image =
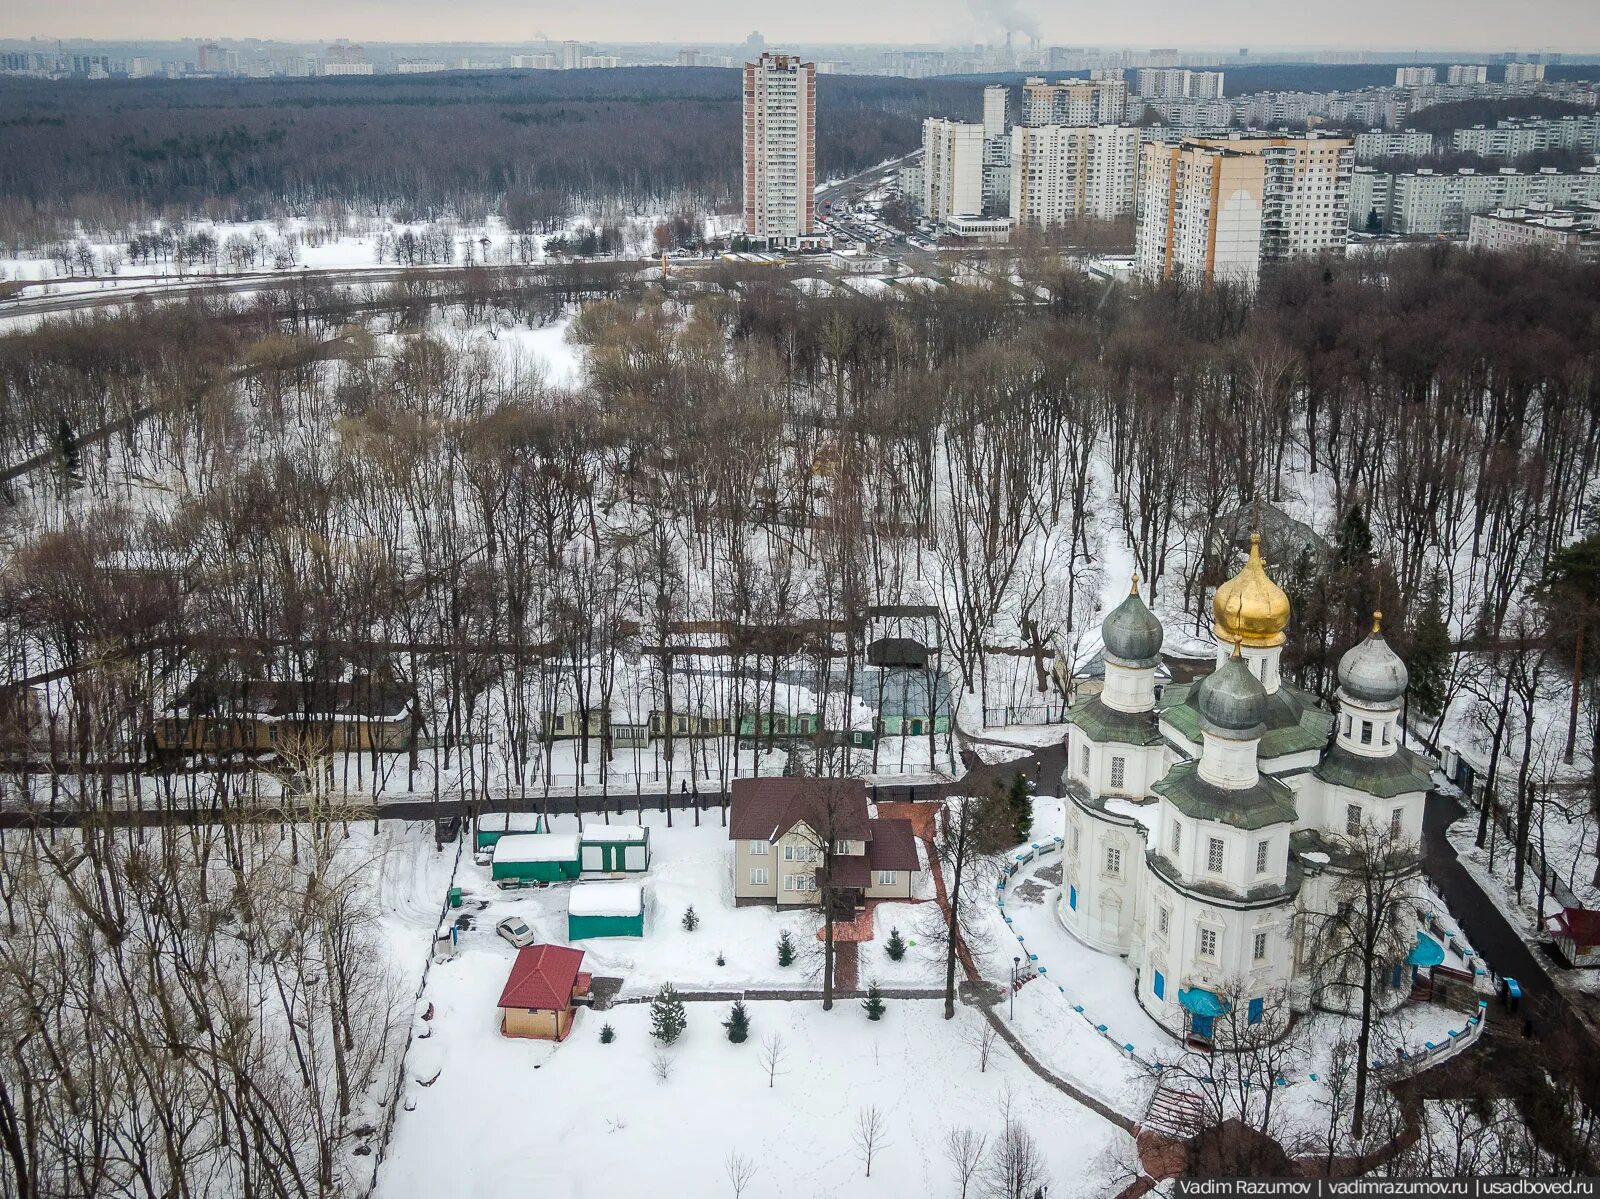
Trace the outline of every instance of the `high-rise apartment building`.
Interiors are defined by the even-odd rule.
[[[1141,97],[1163,99],[1214,99],[1223,96],[1224,72],[1195,71],[1185,68],[1148,68],[1137,71],[1135,93]]]
[[[1545,77],[1545,64],[1541,62],[1515,62],[1505,64],[1504,83],[1511,84],[1542,81]]]
[[[1253,284],[1260,265],[1345,245],[1350,221],[1354,148],[1349,137],[1259,137],[1191,138],[1176,146],[1145,146],[1137,252],[1141,269],[1155,278],[1181,275],[1208,282],[1219,277]],[[1244,269],[1245,242],[1253,240],[1254,269]]]
[[[983,118],[984,138],[990,139],[1002,136],[1006,130],[1009,89],[1003,85],[988,85],[983,90]]]
[[[746,235],[773,246],[799,247],[814,237],[815,141],[815,65],[788,54],[763,53],[757,61],[744,64],[743,103],[744,228]]]
[[[1488,67],[1483,65],[1467,64],[1449,65],[1446,74],[1446,85],[1474,85],[1487,83]]]
[[[1023,124],[1028,126],[1061,125],[1084,126],[1119,123],[1126,115],[1129,91],[1126,79],[1094,80],[1065,80],[1052,84],[1039,77],[1029,77],[1023,87]]]
[[[1430,67],[1401,67],[1396,69],[1395,80],[1395,87],[1415,87],[1431,85],[1437,83],[1437,69]]]
[[[1050,226],[1081,218],[1111,220],[1134,212],[1139,161],[1140,129],[1128,125],[1081,126],[1016,126],[1012,131],[1010,162],[1009,214],[1019,223]]]
[[[563,41],[562,50],[562,69],[579,69],[586,49],[580,42],[572,40]]]
[[[936,222],[954,216],[977,216],[984,210],[985,125],[929,117],[923,123],[923,215]]]

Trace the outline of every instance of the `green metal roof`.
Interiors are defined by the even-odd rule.
[[[1395,746],[1393,755],[1386,757],[1365,757],[1334,744],[1329,746],[1313,770],[1314,775],[1325,782],[1350,788],[1384,799],[1414,792],[1426,792],[1431,786],[1430,770],[1426,760],[1403,746]]]
[[[1265,726],[1258,753],[1262,759],[1268,760],[1321,748],[1325,745],[1334,725],[1334,716],[1320,707],[1310,694],[1287,684],[1280,684],[1278,690],[1267,697]],[[1159,715],[1189,741],[1198,744],[1202,738],[1199,711],[1192,701],[1199,682],[1188,684],[1175,684],[1166,688],[1158,705]]]
[[[1279,823],[1293,823],[1297,817],[1291,788],[1268,775],[1260,775],[1253,787],[1237,790],[1218,787],[1202,779],[1198,773],[1198,762],[1175,763],[1166,775],[1153,785],[1153,790],[1170,801],[1185,815],[1195,819],[1208,820],[1247,830],[1257,829]]]
[[[1098,694],[1076,702],[1067,715],[1068,722],[1082,729],[1089,740],[1097,744],[1112,743],[1143,746],[1160,744],[1161,738],[1158,723],[1153,713],[1126,713],[1114,710],[1105,704]]]

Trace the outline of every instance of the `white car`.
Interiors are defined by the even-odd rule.
[[[518,949],[533,944],[535,937],[534,932],[522,918],[513,916],[501,920],[496,926],[496,933]]]

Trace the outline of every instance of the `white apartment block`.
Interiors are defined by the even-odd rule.
[[[586,49],[580,42],[569,40],[562,43],[562,69],[579,69]]]
[[[1259,279],[1266,166],[1263,156],[1230,150],[1219,144],[1192,142],[1177,146],[1150,144],[1143,147],[1136,241],[1136,267],[1142,275],[1151,281],[1175,278],[1204,285],[1220,280],[1254,289]]]
[[[1536,82],[1545,80],[1545,67],[1544,63],[1519,62],[1506,64],[1504,72],[1504,83],[1511,84]]]
[[[1220,72],[1196,71],[1185,68],[1150,68],[1139,70],[1136,75],[1135,94],[1144,98],[1177,99],[1214,99],[1223,96],[1224,73]]]
[[[1458,151],[1478,154],[1485,157],[1513,158],[1526,154],[1559,149],[1570,149],[1593,152],[1600,148],[1600,114],[1546,120],[1504,120],[1493,127],[1477,126],[1453,131],[1453,148]]]
[[[1081,218],[1111,220],[1133,213],[1136,201],[1141,131],[1137,127],[1122,125],[1083,126],[1015,126],[1011,134],[1009,212],[1015,222],[1050,226]]]
[[[621,67],[621,60],[619,56],[611,55],[585,55],[580,59],[579,64],[582,69],[615,69]]]
[[[1355,157],[1358,162],[1397,157],[1424,157],[1433,154],[1435,144],[1434,135],[1429,132],[1415,130],[1391,131],[1373,129],[1365,133],[1357,134],[1354,140]]]
[[[1395,80],[1395,87],[1413,87],[1429,85],[1437,82],[1437,69],[1430,67],[1401,67],[1396,69]]]
[[[1003,85],[988,85],[983,90],[983,124],[985,139],[994,139],[1003,136],[1006,130],[1009,89]]]
[[[1485,65],[1449,65],[1446,74],[1446,84],[1451,85],[1476,85],[1488,83],[1488,69]]]
[[[374,64],[367,62],[327,62],[322,65],[321,74],[326,77],[341,76],[370,76],[375,74]]]
[[[1052,84],[1041,77],[1028,77],[1023,86],[1022,124],[1030,126],[1057,125],[1084,126],[1119,123],[1124,119],[1128,107],[1129,91],[1126,80],[1065,80]]]
[[[1472,215],[1500,209],[1537,207],[1562,208],[1600,204],[1600,167],[1586,167],[1575,173],[1561,173],[1550,167],[1531,174],[1505,168],[1497,172],[1460,171],[1446,174],[1427,170],[1389,175],[1365,169],[1358,171],[1352,186],[1351,222],[1359,227],[1365,224],[1370,212],[1376,211],[1381,227],[1392,233],[1425,236],[1469,233]]]
[[[1587,261],[1600,259],[1600,208],[1568,209],[1533,208],[1500,209],[1471,215],[1468,247],[1493,252],[1548,252]]]
[[[1354,166],[1353,141],[1347,137],[1246,136],[1215,139],[1203,142],[1262,156],[1266,163],[1266,180],[1263,201],[1262,261],[1273,262],[1343,246],[1347,240],[1350,216],[1350,184]]]
[[[959,122],[941,118],[927,118],[923,125],[923,214],[928,220],[939,221],[952,216],[975,216],[983,213],[984,197],[985,131],[983,124]]]
[[[536,54],[512,55],[511,64],[514,69],[528,69],[553,70],[558,68],[559,62],[556,55],[552,53],[534,53]]]
[[[744,65],[743,92],[743,189],[744,233],[771,246],[798,247],[814,237],[815,143],[815,66],[792,55],[764,53],[757,62]]]

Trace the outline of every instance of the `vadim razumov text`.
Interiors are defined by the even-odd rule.
[[[1423,1178],[1287,1179],[1176,1179],[1175,1199],[1231,1199],[1235,1197],[1282,1197],[1286,1199],[1380,1199],[1385,1196],[1446,1197],[1450,1199],[1484,1199],[1550,1196],[1600,1196],[1600,1177],[1496,1177],[1449,1179]]]

